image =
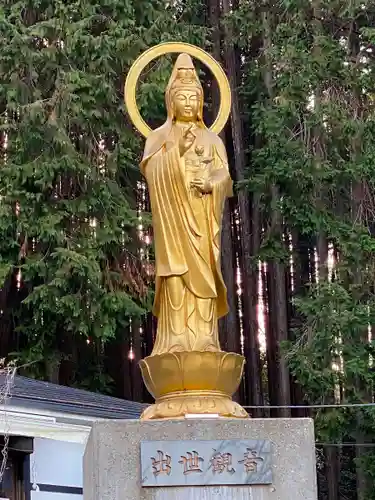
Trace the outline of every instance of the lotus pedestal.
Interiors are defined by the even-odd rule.
[[[188,414],[213,414],[221,417],[238,418],[247,418],[248,414],[240,405],[232,400],[232,395],[236,392],[241,380],[245,361],[243,357],[237,354],[224,352],[203,352],[194,351],[186,352],[168,353],[146,357],[140,363],[143,379],[148,390],[155,399],[155,404],[147,408],[142,415],[143,420],[184,418]]]

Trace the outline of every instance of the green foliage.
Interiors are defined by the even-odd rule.
[[[125,114],[123,102],[123,86],[126,73],[137,56],[151,45],[173,39],[189,40],[200,45],[206,31],[199,26],[176,22],[176,11],[161,0],[133,1],[129,0],[55,1],[51,3],[44,0],[22,1],[12,0],[0,6],[0,129],[3,147],[0,182],[1,205],[0,210],[0,281],[8,297],[18,296],[11,312],[18,338],[16,355],[22,363],[34,363],[28,373],[48,378],[48,367],[66,356],[61,349],[61,338],[88,339],[95,352],[102,352],[102,345],[124,332],[131,317],[141,316],[149,308],[147,275],[138,256],[136,189],[139,178],[138,167],[142,144]],[[151,122],[165,113],[159,93],[168,76],[168,65],[157,62],[149,71],[141,88],[139,103],[141,110]],[[91,373],[98,373],[92,389],[106,389],[108,384],[100,375],[101,356],[92,359]],[[92,376],[76,373],[76,382],[86,385]],[[197,13],[196,2],[191,1],[186,8]]]
[[[285,263],[293,256],[295,273],[302,272],[299,242],[308,240],[312,273],[303,269],[303,275],[293,275],[298,285],[291,295],[293,315],[290,319],[290,339],[284,346],[284,352],[292,373],[304,392],[306,401],[315,404],[372,402],[375,376],[373,367],[375,310],[374,165],[374,149],[375,139],[373,93],[374,69],[374,5],[370,2],[307,2],[303,1],[269,2],[264,13],[255,2],[240,2],[239,9],[225,19],[237,33],[236,40],[244,54],[241,95],[251,135],[248,159],[250,166],[246,181],[247,189],[261,200],[263,231],[259,258],[267,262],[276,260]],[[315,417],[318,442],[334,442],[373,443],[375,438],[374,411],[321,409]],[[356,489],[352,482],[356,471],[353,459],[345,465],[354,475],[347,475],[340,486],[346,498],[356,498]],[[375,475],[372,449],[355,462],[370,480]],[[335,254],[336,260],[333,270],[324,262],[314,263],[314,256],[325,259],[318,245],[322,243],[329,245],[331,260]],[[275,212],[283,223],[283,230],[293,238],[293,252],[275,228],[274,216]],[[367,493],[374,499],[370,481]],[[276,185],[278,197],[272,196]],[[362,486],[359,497],[364,499]]]

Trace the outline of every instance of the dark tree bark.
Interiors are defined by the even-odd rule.
[[[338,500],[340,497],[339,487],[340,475],[340,451],[338,447],[331,446],[327,446],[324,450],[325,467],[328,491],[328,500]],[[323,143],[324,139],[322,126],[319,122],[320,118],[321,109],[322,93],[319,84],[315,91],[314,110],[318,119],[313,130],[313,152],[315,160],[315,166],[318,172],[323,160]],[[327,236],[322,229],[317,235],[316,250],[318,258],[318,264],[315,270],[315,275],[321,283],[328,279],[328,245]],[[312,51],[317,60],[321,55],[321,44],[320,40],[323,32],[321,9],[321,0],[315,0],[312,4],[313,17],[312,21],[313,35],[313,42]],[[318,211],[324,208],[326,193],[322,185],[318,184],[316,187],[316,207]],[[335,400],[334,389],[331,393],[326,395],[325,403],[332,404],[336,402]],[[327,353],[327,366],[329,367],[333,361],[329,353]]]
[[[256,305],[258,301],[258,278],[256,266],[253,262],[251,211],[251,206],[248,194],[241,189],[238,193],[238,205],[240,233],[240,265],[242,276],[242,291],[243,321],[244,353],[246,360],[245,376],[246,380],[246,401],[250,406],[263,405],[263,397],[261,380],[259,338],[259,330]],[[246,166],[245,147],[246,142],[243,127],[243,123],[240,108],[239,90],[240,84],[240,77],[239,54],[233,43],[233,36],[228,26],[225,30],[224,45],[224,59],[232,91],[232,102],[231,125],[234,154],[234,176],[236,181],[243,181]],[[236,5],[230,5],[229,0],[222,0],[223,13],[226,17]],[[253,416],[258,416],[259,412],[253,411]]]
[[[236,278],[236,262],[233,245],[233,240],[234,236],[233,232],[231,200],[227,200],[225,205],[222,224],[221,251],[221,258],[223,277],[227,288],[229,311],[227,315],[219,321],[219,327],[220,343],[223,350],[240,353],[241,352],[240,337],[240,328],[238,318],[238,310]],[[209,24],[212,29],[212,51],[213,55],[217,61],[221,62],[222,57],[221,44],[221,31],[220,27],[221,19],[221,11],[220,0],[207,0],[207,7]],[[220,101],[220,95],[217,83],[214,79],[211,84],[212,100],[212,120],[219,109]],[[221,137],[225,145],[227,141],[224,132]],[[233,162],[228,154],[231,168]]]
[[[285,358],[282,353],[281,344],[288,339],[288,304],[285,263],[275,258],[268,263],[268,281],[270,328],[267,341],[269,382],[270,386],[271,404],[281,406],[287,406],[291,404],[290,389],[290,374]],[[263,36],[264,82],[268,97],[272,99],[272,66],[269,60],[268,56],[271,45],[271,25],[269,12],[263,10],[262,14]],[[274,184],[271,188],[271,204],[272,210],[270,224],[270,231],[273,237],[282,243],[283,231],[283,221],[278,206],[280,197],[278,186]],[[289,409],[283,408],[277,413],[283,417],[289,417],[291,413]]]
[[[142,402],[143,398],[143,382],[139,365],[139,362],[142,358],[142,338],[141,334],[140,329],[141,322],[137,319],[133,319],[132,324],[131,330],[132,338],[132,348],[134,357],[131,361],[130,372],[131,370],[132,390],[132,400],[135,401]]]
[[[289,272],[287,274],[288,286],[289,290],[288,295],[291,297],[295,296],[298,297],[304,296],[308,291],[310,280],[312,263],[315,267],[314,254],[314,243],[310,237],[300,234],[295,230],[291,230],[292,239],[293,273]],[[295,378],[291,376],[291,401],[293,405],[303,405],[307,403],[303,389]],[[290,331],[297,328],[303,328],[304,319],[294,306],[292,301],[290,301],[289,308],[290,314],[289,325]],[[310,410],[305,409],[296,409],[292,410],[292,417],[312,417]],[[290,333],[290,340],[295,340]],[[312,257],[313,263],[311,261]]]
[[[59,369],[59,382],[61,385],[70,386],[74,384],[75,378],[75,374],[77,363],[77,353],[75,340],[72,332],[65,331],[60,333],[59,340],[59,349],[62,353],[62,357]]]
[[[356,417],[356,428],[355,432],[356,446],[356,470],[357,492],[358,500],[368,500],[372,485],[371,477],[368,473],[368,467],[365,462],[370,450],[365,445],[373,441],[369,438],[364,428],[364,416],[362,409],[358,409]],[[364,181],[358,180],[352,185],[352,217],[353,225],[360,224],[366,227],[366,208],[364,202]],[[355,19],[350,24],[348,39],[348,55],[349,63],[355,67],[361,50],[360,29]],[[372,399],[371,388],[368,384],[365,376],[359,374],[354,376],[353,385],[355,388],[355,399],[361,401],[361,403],[371,403]],[[355,86],[352,91],[354,104],[353,116],[358,122],[363,121],[366,107],[361,87]],[[358,334],[358,338],[352,338],[351,342],[360,346],[360,359],[369,371],[370,368],[369,363],[370,361],[367,347],[369,342],[367,328]],[[352,270],[354,281],[355,289],[361,290],[361,293],[365,294],[367,285],[366,280],[365,269],[358,266]],[[361,134],[353,134],[351,149],[352,158],[356,160],[361,153],[362,141]],[[371,219],[373,216],[372,210],[367,218]],[[363,301],[363,297],[358,297],[358,301]],[[359,77],[357,81],[361,81]]]
[[[132,362],[129,358],[130,348],[130,333],[127,327],[117,338],[106,344],[105,349],[105,363],[106,371],[111,378],[113,379],[115,386],[114,396],[128,400],[132,400],[131,371]]]

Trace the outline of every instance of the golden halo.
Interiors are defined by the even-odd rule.
[[[152,60],[163,55],[171,53],[179,53],[184,52],[197,59],[207,66],[213,74],[218,84],[220,92],[220,105],[217,117],[210,130],[218,135],[224,127],[229,117],[231,106],[231,92],[229,83],[227,77],[219,63],[210,55],[202,49],[191,44],[179,42],[166,42],[155,46],[144,52],[133,64],[129,72],[125,83],[124,96],[125,105],[129,115],[134,125],[143,136],[147,138],[152,130],[146,123],[141,116],[136,103],[136,88],[138,80],[143,70]]]

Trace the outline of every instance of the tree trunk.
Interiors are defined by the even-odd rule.
[[[246,360],[245,372],[248,404],[252,406],[261,406],[263,402],[259,341],[259,329],[257,316],[258,288],[258,277],[257,270],[252,261],[252,245],[251,208],[249,195],[241,189],[238,193],[238,204],[240,235],[240,265],[242,276],[243,333],[244,341],[244,353]],[[240,86],[240,71],[238,54],[233,44],[231,31],[226,27],[225,32],[225,44],[224,57],[227,71],[232,91],[232,105],[231,124],[234,154],[234,177],[237,182],[243,181],[246,163],[245,150],[246,143],[243,128],[238,91]],[[230,14],[231,8],[229,0],[223,0],[222,4],[224,16]],[[253,416],[258,416],[259,412],[253,411]]]
[[[132,339],[132,343],[133,359],[131,360],[131,364],[130,371],[131,369],[132,391],[132,400],[134,401],[143,402],[143,382],[139,365],[139,362],[142,358],[142,334],[140,328],[141,323],[139,319],[133,319],[131,329]]]
[[[129,359],[130,347],[130,334],[128,328],[119,334],[118,338],[112,340],[105,345],[105,372],[113,379],[115,386],[114,396],[117,397],[128,400],[132,400],[131,379],[131,360]]]
[[[340,473],[340,448],[333,446],[327,446],[324,451],[326,473],[326,477],[328,488],[328,500],[338,500],[340,495],[339,489]],[[321,170],[321,165],[323,158],[323,131],[321,119],[321,104],[322,96],[320,85],[315,90],[314,111],[317,118],[315,126],[313,130],[313,152],[317,171]],[[318,265],[315,271],[320,284],[328,279],[328,245],[327,236],[322,229],[317,235],[317,245],[316,249],[318,258]],[[313,11],[313,19],[312,23],[313,31],[313,44],[312,51],[317,61],[321,56],[321,50],[320,39],[323,33],[321,18],[321,0],[314,0],[312,5]],[[321,185],[316,185],[316,206],[318,211],[324,208],[326,193]],[[335,392],[333,387],[332,394],[328,395],[325,401],[328,404],[335,404]],[[327,360],[328,369],[333,362],[332,358],[328,353]]]
[[[72,332],[68,331],[62,331],[58,339],[58,344],[59,350],[62,354],[62,357],[59,369],[59,384],[67,386],[72,386],[75,381],[75,374],[77,363],[77,356],[76,345],[74,337]]]
[[[364,428],[364,415],[361,408],[357,410],[355,438],[356,440],[356,468],[357,494],[358,500],[366,500],[369,496],[371,489],[371,478],[368,472],[368,467],[365,462],[370,450],[365,445],[373,441],[369,438]],[[364,202],[364,181],[360,180],[354,182],[352,189],[352,218],[353,226],[359,224],[365,226],[367,223],[364,214],[366,210]],[[351,22],[348,40],[348,55],[349,63],[355,67],[361,50],[360,29],[355,19]],[[368,384],[365,373],[362,375],[358,373],[354,378],[355,400],[364,403],[371,403],[372,399],[371,388]],[[361,349],[359,359],[368,370],[370,369],[369,363],[370,361],[368,347],[369,342],[368,335],[368,330],[364,329],[357,338],[351,340]],[[359,122],[364,120],[365,106],[362,88],[358,87],[353,87],[353,100],[355,104],[353,111],[353,118]],[[360,289],[364,295],[367,286],[365,273],[365,269],[359,266],[353,270],[353,273],[355,289]],[[353,134],[352,145],[352,157],[355,162],[361,153],[362,141],[361,134]],[[373,216],[372,210],[367,218],[371,219]],[[360,76],[357,81],[360,81]]]
[[[308,290],[311,273],[311,256],[313,259],[313,264],[315,267],[314,252],[314,245],[311,238],[301,234],[295,230],[291,230],[292,238],[293,274],[289,272],[289,297],[303,297]],[[304,390],[295,378],[291,376],[291,400],[293,405],[302,405],[306,404]],[[290,302],[290,330],[297,328],[303,328],[304,318],[296,309],[291,300]],[[301,409],[296,409],[292,410],[292,417],[312,417],[311,412],[306,408]],[[290,340],[295,341],[295,338],[290,335]]]
[[[229,311],[227,315],[219,321],[219,327],[220,343],[223,350],[231,352],[241,353],[240,336],[240,332],[238,318],[237,290],[235,276],[236,261],[233,246],[232,213],[230,200],[227,200],[224,209],[222,225],[221,248],[221,262],[224,281],[227,287]],[[220,27],[221,19],[221,13],[220,0],[207,0],[208,20],[209,24],[212,29],[212,52],[215,59],[221,63],[221,31]],[[220,96],[217,83],[214,78],[211,85],[212,97],[212,121],[219,110],[220,100]],[[221,137],[225,145],[226,139],[222,132]],[[228,153],[229,162],[231,167],[233,163]],[[239,399],[237,395],[234,399]]]
[[[269,383],[273,386],[269,393],[273,395],[274,399],[271,404],[282,406],[287,406],[291,404],[290,391],[290,375],[286,361],[281,349],[281,344],[288,339],[288,305],[286,277],[286,266],[276,258],[268,263],[268,276],[269,310],[270,320],[269,345],[267,341],[267,350],[272,350],[269,356],[270,362],[276,364],[273,366],[269,366]],[[269,53],[271,45],[271,25],[268,12],[263,11],[262,14],[263,34],[264,82],[269,100],[272,100],[272,64],[269,60]],[[272,184],[271,189],[271,205],[272,209],[271,220],[271,234],[282,243],[283,233],[283,223],[278,206],[280,197],[278,186]],[[290,417],[290,409],[284,408],[277,413],[283,417]]]

